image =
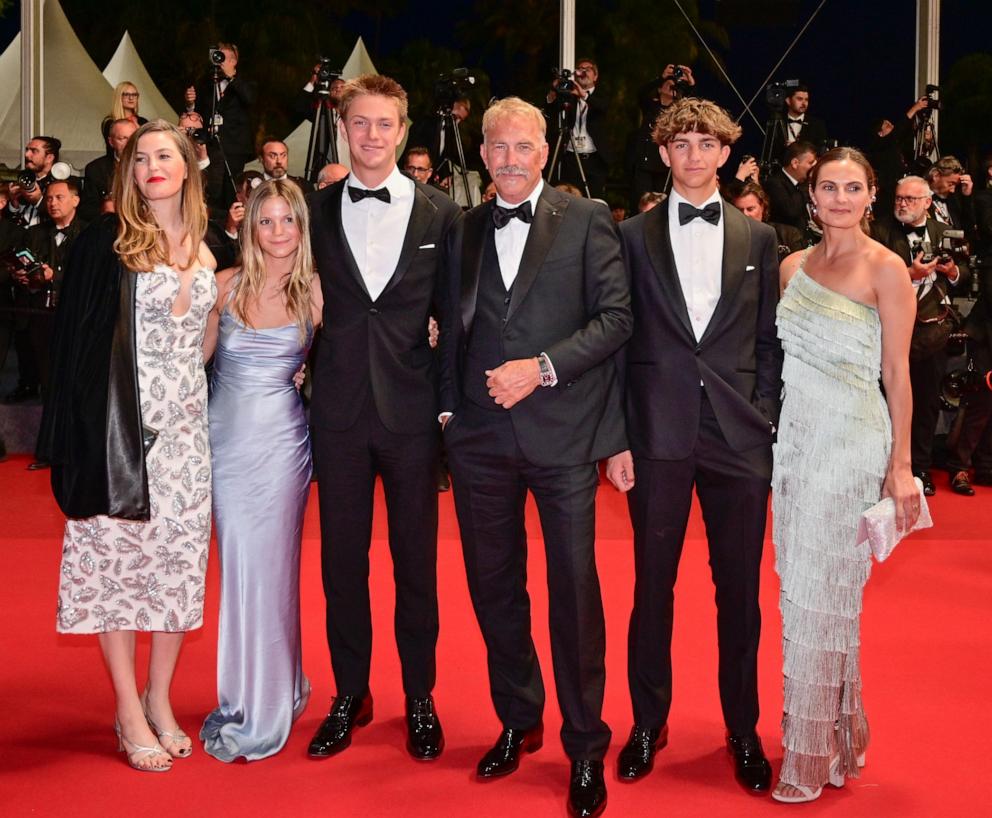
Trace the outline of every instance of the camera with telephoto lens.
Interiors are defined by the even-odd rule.
[[[17,185],[25,192],[30,192],[34,191],[37,185],[37,174],[33,171],[29,169],[21,170],[17,175],[16,180]]]
[[[930,110],[941,110],[940,91],[939,86],[928,84],[925,88],[926,108]]]
[[[672,72],[671,77],[675,87],[676,92],[676,96],[683,97],[690,95],[691,91],[691,84],[685,66],[681,65],[675,65]]]
[[[211,139],[210,131],[206,128],[185,128],[187,134],[196,144],[207,145]]]
[[[954,332],[948,338],[946,350],[950,358],[966,355],[966,364],[962,367],[956,368],[946,374],[941,384],[940,399],[946,409],[959,409],[961,399],[967,394],[980,392],[986,389],[992,390],[992,372],[982,372],[976,366],[973,345],[977,342],[966,332]]]
[[[23,248],[21,249],[12,249],[0,255],[0,264],[8,274],[16,279],[18,284],[32,290],[42,289],[47,283],[45,279],[43,266],[30,249]],[[26,281],[22,280],[26,276]]]
[[[216,47],[209,47],[209,60],[212,65],[218,67],[224,63],[226,58],[224,52],[220,49]]]
[[[341,78],[342,71],[331,68],[331,62],[330,58],[318,55],[318,63],[316,74],[315,91],[320,94],[325,96],[329,94],[330,87],[333,82]]]
[[[791,79],[778,82],[770,83],[766,88],[765,100],[768,107],[772,112],[783,113],[786,107],[786,98],[791,94],[793,90],[799,87],[800,83],[798,79]]]
[[[463,67],[454,69],[449,73],[439,75],[434,87],[434,93],[435,109],[447,113],[459,99],[466,97],[469,87],[475,84],[476,78],[469,69]]]
[[[952,261],[959,265],[968,261],[970,254],[970,249],[963,230],[946,229],[943,233],[939,246],[938,264],[947,264]]]

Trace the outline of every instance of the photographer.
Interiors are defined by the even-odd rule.
[[[635,136],[632,176],[631,205],[636,206],[643,194],[650,191],[664,191],[668,175],[667,167],[662,163],[658,148],[652,136],[654,124],[660,114],[680,98],[691,95],[695,82],[691,68],[685,65],[667,64],[661,74],[643,85],[638,92],[638,101],[641,113],[641,122]]]
[[[210,54],[213,70],[212,75],[195,86],[188,86],[185,95],[185,108],[187,112],[197,112],[215,137],[208,144],[209,165],[207,169],[208,189],[207,196],[212,208],[224,210],[234,198],[233,178],[237,176],[254,154],[253,108],[256,100],[256,84],[244,79],[238,71],[239,53],[236,45],[221,42]]]
[[[314,142],[314,154],[311,159],[312,168],[316,171],[327,164],[335,162],[342,156],[339,148],[336,153],[332,152],[332,143],[336,148],[339,128],[338,104],[345,82],[336,71],[332,71],[327,60],[321,58],[314,66],[309,80],[297,96],[293,108],[293,114],[313,123],[316,119],[317,111],[322,107],[320,126]]]
[[[960,162],[953,156],[943,156],[927,172],[926,178],[933,193],[933,201],[930,211],[930,216],[939,222],[955,229],[964,230],[969,237],[974,233],[974,215],[972,205],[973,180]]]
[[[901,180],[896,187],[893,220],[873,222],[872,231],[875,238],[903,259],[917,295],[917,315],[911,343],[909,367],[913,401],[911,436],[912,471],[921,481],[928,496],[936,492],[930,473],[934,435],[940,409],[940,387],[947,366],[946,339],[955,326],[950,296],[955,289],[964,291],[970,276],[968,265],[940,252],[947,226],[927,216],[932,200],[927,181],[914,175]]]
[[[82,221],[76,217],[79,204],[79,186],[75,177],[63,181],[53,180],[46,189],[44,202],[48,219],[28,229],[24,236],[24,244],[38,262],[31,270],[20,269],[13,273],[15,318],[14,343],[18,359],[18,387],[4,399],[6,403],[18,403],[38,396],[40,387],[43,393],[49,383],[49,351],[54,312],[61,286],[63,265],[73,241],[82,230]]]
[[[7,217],[14,219],[24,227],[29,227],[40,222],[44,214],[43,202],[45,190],[52,179],[50,173],[53,165],[59,160],[60,140],[49,136],[35,136],[26,144],[24,156],[24,168],[17,181],[9,186],[7,209]]]
[[[900,117],[878,119],[872,126],[866,150],[866,155],[876,172],[877,188],[875,208],[881,213],[890,213],[894,204],[893,198],[896,185],[899,179],[906,175],[913,152],[913,129],[917,114],[928,107],[928,98],[924,96],[919,99]]]
[[[810,96],[808,86],[799,83],[785,98],[786,108],[786,134],[785,147],[799,141],[812,144],[818,156],[826,149],[827,135],[826,126],[822,120],[807,114]]]
[[[95,220],[101,213],[113,212],[112,191],[113,181],[120,156],[130,137],[138,127],[135,123],[128,119],[117,119],[110,124],[106,140],[110,152],[88,163],[84,170],[84,182],[79,209],[79,216],[87,222]]]
[[[564,123],[570,128],[572,139],[562,144],[557,171],[551,183],[569,183],[582,190],[583,195],[587,195],[578,166],[580,160],[588,183],[590,198],[604,198],[611,158],[608,141],[607,126],[610,110],[610,99],[601,91],[597,95],[598,67],[592,59],[578,59],[571,79],[566,79],[562,90],[563,76],[556,76],[546,100],[548,104],[545,112],[549,121],[548,142],[554,144]]]
[[[782,167],[772,171],[764,181],[764,188],[768,195],[771,207],[770,218],[779,223],[790,225],[800,231],[809,243],[817,240],[811,225],[809,194],[807,180],[809,174],[816,162],[816,150],[812,143],[797,141],[788,146],[783,156]]]

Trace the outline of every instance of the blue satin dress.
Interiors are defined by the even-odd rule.
[[[311,476],[311,442],[302,403],[292,378],[304,361],[312,333],[301,346],[297,325],[257,330],[243,326],[227,309],[221,315],[209,405],[209,428],[213,475],[213,509],[221,569],[221,594],[218,645],[218,707],[207,717],[200,734],[208,753],[223,761],[262,759],[279,751],[287,741],[293,722],[304,710],[311,690],[302,670],[299,592],[299,572],[302,529]]]

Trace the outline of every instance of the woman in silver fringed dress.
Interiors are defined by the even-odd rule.
[[[841,147],[822,156],[810,174],[810,195],[824,238],[815,248],[788,256],[782,264],[782,295],[776,318],[785,354],[783,406],[774,454],[773,504],[776,569],[780,576],[784,666],[783,766],[772,798],[789,804],[817,799],[826,783],[841,787],[846,777],[857,777],[869,738],[861,698],[859,626],[863,588],[870,572],[869,545],[855,542],[859,516],[886,495],[895,499],[899,529],[907,529],[919,514],[919,498],[910,467],[911,398],[907,357],[917,304],[903,261],[867,236],[867,217],[875,191],[874,173],[862,153]],[[878,387],[880,374],[886,398]]]

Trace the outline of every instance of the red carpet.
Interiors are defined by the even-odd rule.
[[[309,761],[304,751],[332,693],[319,574],[319,531],[314,500],[309,511],[303,551],[304,664],[315,694],[281,755],[253,764],[224,765],[205,755],[197,741],[194,754],[165,775],[138,774],[127,768],[112,736],[113,700],[95,638],[56,636],[54,620],[62,519],[49,493],[47,472],[26,472],[27,457],[16,457],[0,465],[0,546],[2,550],[3,648],[0,669],[0,816],[296,816],[564,816],[568,766],[556,736],[561,721],[555,704],[547,636],[545,575],[535,514],[529,518],[532,541],[530,576],[536,636],[549,695],[545,749],[524,759],[517,775],[489,784],[476,783],[470,773],[499,730],[487,693],[483,646],[470,608],[450,493],[442,496],[439,565],[441,620],[436,697],[448,740],[444,756],[433,765],[417,764],[405,754],[401,691],[392,627],[392,584],[381,495],[377,506],[372,579],[376,637],[372,683],[376,717],[344,754],[323,762]],[[817,803],[793,808],[746,796],[737,788],[725,753],[716,684],[715,618],[700,516],[693,514],[677,592],[674,699],[669,747],[659,755],[654,773],[634,786],[616,783],[611,767],[630,726],[624,641],[633,583],[630,533],[624,500],[605,484],[600,490],[597,550],[607,613],[609,667],[604,716],[615,732],[608,763],[609,816],[750,816],[798,811],[806,815],[876,816],[989,816],[991,715],[992,490],[980,488],[972,499],[956,497],[943,488],[931,504],[936,527],[903,543],[888,564],[876,566],[866,594],[863,624],[865,700],[873,735],[864,776],[841,790],[828,788]],[[172,696],[180,722],[193,735],[213,705],[218,563],[209,569],[207,625],[187,638]],[[777,584],[769,542],[764,562],[760,733],[776,771],[781,758],[779,724],[781,693]]]

